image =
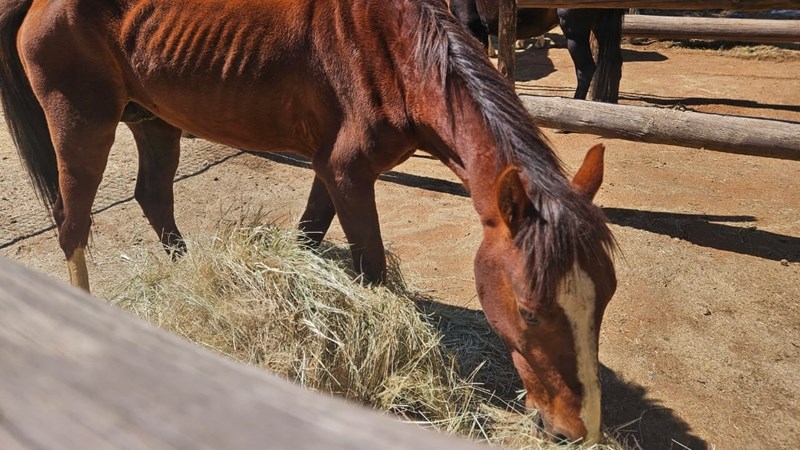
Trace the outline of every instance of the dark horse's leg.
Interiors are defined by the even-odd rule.
[[[320,152],[314,158],[313,165],[318,178],[324,183],[350,247],[355,271],[361,274],[367,282],[378,283],[384,281],[386,264],[375,200],[374,185],[378,175],[370,166],[368,159],[364,157],[365,151],[361,148],[363,144],[358,132],[351,134],[343,132],[330,153]],[[322,187],[315,181],[315,186]]]
[[[157,118],[132,123],[127,123],[135,139],[139,155],[139,167],[135,192],[135,196],[149,222],[158,235],[165,250],[175,258],[186,252],[186,246],[176,225],[174,215],[174,205],[173,182],[179,160],[181,130]]]
[[[319,176],[315,176],[309,196],[305,211],[300,220],[299,227],[307,240],[305,243],[309,248],[317,248],[321,243],[330,226],[335,214],[335,208],[324,182]]]
[[[586,99],[596,67],[591,48],[590,38],[592,23],[597,12],[587,9],[565,9],[558,9],[559,22],[567,42],[568,49],[574,64],[577,78],[577,87],[574,95],[575,99]]]

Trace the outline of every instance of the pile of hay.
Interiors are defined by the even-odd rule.
[[[248,364],[260,366],[313,390],[326,391],[440,430],[510,447],[551,448],[531,437],[535,428],[535,416],[519,414],[510,380],[518,379],[503,347],[479,313],[430,302],[406,287],[394,262],[385,287],[367,287],[353,280],[344,248],[330,246],[320,252],[307,251],[298,244],[298,233],[273,225],[265,225],[261,214],[254,214],[236,221],[222,222],[213,238],[189,240],[190,253],[175,263],[159,254],[141,255],[130,259],[134,274],[120,285],[111,302],[158,326],[177,333],[197,343]],[[507,389],[500,397],[490,393],[486,387]]]

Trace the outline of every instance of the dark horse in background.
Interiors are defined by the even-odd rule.
[[[556,440],[596,442],[602,438],[597,345],[603,314],[617,286],[611,251],[615,245],[602,211],[590,202],[602,182],[602,146],[594,147],[572,183],[512,87],[492,65],[480,45],[448,11],[444,0],[5,0],[0,3],[0,89],[8,128],[43,200],[52,212],[73,285],[89,290],[89,282],[84,253],[91,225],[91,209],[120,122],[125,122],[135,138],[140,160],[134,196],[165,247],[177,254],[186,250],[174,217],[173,179],[178,165],[181,129],[213,141],[256,151],[292,151],[310,157],[315,176],[300,226],[312,245],[320,243],[336,215],[348,241],[356,270],[368,281],[381,282],[386,264],[375,199],[376,178],[406,160],[418,149],[429,152],[455,172],[469,189],[483,237],[474,262],[476,289],[488,321],[507,344],[527,392],[526,405],[540,409],[547,433]]]
[[[560,24],[566,40],[569,52],[574,64],[578,83],[574,96],[577,99],[586,99],[593,77],[594,85],[592,100],[617,104],[622,69],[621,34],[624,10],[616,9],[551,9],[527,8],[518,10],[517,25],[517,39],[523,39],[542,35]],[[450,11],[487,47],[489,42],[489,36],[498,34],[499,5],[497,0],[450,0]],[[596,38],[598,49],[596,62],[593,56],[590,38],[592,32]]]

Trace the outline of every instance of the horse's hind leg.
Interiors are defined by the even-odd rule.
[[[106,165],[109,152],[114,140],[118,117],[113,108],[107,108],[108,119],[98,120],[97,118],[104,115],[99,109],[91,114],[83,114],[63,97],[54,96],[42,102],[48,121],[48,124],[59,164],[59,198],[54,207],[53,214],[58,227],[60,245],[67,259],[68,271],[73,285],[89,291],[88,273],[83,252],[87,244],[91,223],[91,208]]]
[[[134,136],[139,154],[139,167],[135,192],[135,197],[152,227],[158,235],[165,250],[175,258],[186,252],[186,246],[176,225],[174,215],[174,204],[173,181],[179,162],[181,130],[172,126],[157,117],[151,119],[127,124]]]
[[[332,222],[335,212],[335,208],[324,182],[319,176],[315,176],[309,196],[305,211],[300,221],[299,227],[306,239],[306,245],[311,248],[316,248],[320,245]]]
[[[62,5],[42,5],[29,11],[17,35],[19,53],[33,92],[44,113],[57,163],[59,200],[54,206],[53,215],[58,225],[59,243],[66,257],[71,281],[73,285],[89,290],[89,282],[84,256],[91,225],[91,208],[104,172],[117,127],[125,105],[125,89],[115,62],[115,54],[104,41],[103,32],[92,27],[83,27],[79,17],[71,17],[69,21]]]

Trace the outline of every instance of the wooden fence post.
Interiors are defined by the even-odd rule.
[[[517,0],[501,0],[499,6],[499,23],[498,46],[498,68],[501,73],[513,83],[514,81],[515,59],[515,43],[517,31]]]

